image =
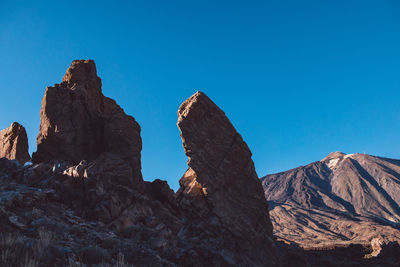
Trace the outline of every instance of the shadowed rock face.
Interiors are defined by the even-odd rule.
[[[181,187],[177,194],[180,202],[195,209],[198,216],[205,220],[209,218],[214,218],[231,231],[236,238],[237,245],[242,248],[246,247],[247,251],[241,253],[252,253],[253,259],[263,260],[272,258],[267,251],[271,252],[272,242],[272,227],[269,217],[267,203],[264,196],[261,184],[256,173],[249,148],[235,129],[222,110],[217,107],[204,93],[197,92],[182,104],[178,112],[178,126],[180,130],[185,152],[188,157],[189,168],[180,181]]]
[[[142,184],[141,165],[141,153],[142,143],[140,135],[140,127],[133,117],[126,115],[122,108],[113,100],[104,96],[101,90],[101,79],[97,76],[95,63],[91,60],[74,60],[63,78],[63,82],[52,87],[47,87],[42,102],[40,117],[40,130],[37,140],[37,152],[32,156],[35,163],[41,162],[62,161],[76,164],[83,160],[95,160],[101,153],[108,152],[116,154],[122,159],[127,161],[132,168],[132,174],[137,184]]]
[[[1,131],[0,132],[0,158],[4,157],[11,160],[18,160],[19,163],[23,165],[28,161],[30,161],[30,156],[28,152],[28,138],[24,127],[15,121],[11,126]]]

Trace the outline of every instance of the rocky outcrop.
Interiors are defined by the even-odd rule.
[[[222,110],[216,105],[202,92],[197,92],[181,105],[178,112],[178,126],[180,130],[185,152],[188,157],[189,168],[180,181],[181,188],[177,194],[181,205],[193,208],[195,213],[202,220],[219,224],[233,234],[235,246],[242,252],[237,252],[241,257],[256,265],[276,265],[276,256],[273,255],[274,247],[272,239],[272,227],[269,217],[267,203],[264,196],[261,184],[256,173],[249,148],[235,129]],[[241,260],[235,259],[237,265]]]
[[[15,121],[11,126],[1,131],[0,132],[0,158],[4,157],[11,160],[17,160],[20,164],[24,164],[31,159],[28,150],[28,138],[24,127]]]
[[[250,150],[222,111],[204,93],[197,93],[180,106],[178,123],[188,161],[189,168],[180,181],[181,188],[176,195],[166,182],[158,179],[152,182],[142,181],[140,160],[141,146],[140,128],[134,118],[125,114],[115,101],[104,96],[94,62],[90,60],[77,60],[72,62],[61,83],[47,88],[42,102],[39,134],[37,138],[37,151],[33,156],[33,164],[20,165],[16,161],[0,158],[0,251],[7,251],[0,256],[0,260],[10,266],[38,265],[45,266],[94,265],[98,264],[148,266],[279,266],[279,257],[272,238],[272,227],[269,217],[267,204],[251,158]],[[17,239],[17,244],[7,241]],[[1,237],[11,234],[3,241]]]
[[[101,221],[114,230],[121,231],[139,223],[143,218],[155,216],[160,213],[164,214],[171,213],[171,205],[174,205],[174,194],[165,181],[157,180],[153,182],[144,182],[145,190],[142,192],[131,188],[132,180],[132,169],[129,164],[118,156],[112,153],[104,153],[95,160],[90,162],[82,161],[77,165],[65,169],[43,185],[53,186],[59,193],[62,199],[67,201],[70,207],[77,211],[79,215],[89,220]],[[163,202],[163,206],[158,208],[151,207],[155,201]],[[166,221],[162,222],[168,225],[171,221]],[[176,223],[176,219],[172,219],[172,223]]]
[[[371,247],[372,249],[371,256],[375,257],[379,255],[382,249],[382,244],[383,246],[384,242],[383,238],[379,237],[378,237],[371,239]]]
[[[76,209],[82,211],[82,216],[91,220],[99,220],[103,222],[108,223],[118,218],[123,211],[133,203],[134,199],[130,186],[135,181],[131,181],[132,177],[132,170],[127,162],[121,159],[117,155],[110,153],[104,153],[92,162],[81,161],[78,165],[71,167],[63,171],[63,176],[60,178],[59,189],[64,199],[71,199],[71,202],[75,205]]]
[[[115,155],[97,159],[94,164],[83,162],[72,168],[61,164],[40,163],[23,167],[15,162],[0,158],[0,250],[4,253],[0,255],[1,266],[80,266],[84,263],[88,266],[99,266],[91,264],[100,264],[104,266],[176,266],[166,255],[176,255],[176,247],[169,241],[174,239],[167,227],[153,218],[158,216],[155,202],[138,193],[136,199],[131,199],[132,194],[130,188],[122,188],[117,184],[130,169],[129,164]],[[129,221],[132,227],[124,230],[116,229],[115,224]],[[138,205],[127,207],[126,200],[138,202]],[[123,212],[117,216],[114,215],[125,208]],[[164,248],[168,253],[161,254]]]
[[[133,117],[126,115],[122,108],[113,100],[104,96],[101,89],[101,80],[97,75],[95,63],[91,60],[74,60],[64,76],[62,83],[47,87],[42,102],[40,117],[40,130],[37,140],[37,151],[33,155],[33,161],[37,163],[41,162],[62,161],[77,164],[82,160],[91,161],[106,152],[113,153],[129,163],[132,169],[132,186],[142,187],[143,182],[141,172],[141,153],[142,143],[140,135],[140,127]]]

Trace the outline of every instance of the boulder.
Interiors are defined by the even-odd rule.
[[[11,126],[1,131],[0,132],[0,158],[4,157],[10,160],[17,160],[20,164],[24,164],[31,159],[28,150],[28,138],[24,127],[15,121]]]
[[[372,251],[371,256],[375,257],[379,255],[382,249],[382,245],[384,244],[384,240],[380,237],[376,237],[371,240],[371,245]]]
[[[216,217],[221,225],[234,235],[235,246],[240,247],[242,259],[246,257],[255,264],[267,264],[274,265],[277,261],[273,252],[275,248],[272,239],[272,226],[269,216],[268,207],[261,184],[256,173],[250,150],[223,111],[202,92],[197,92],[182,104],[178,111],[178,123],[185,152],[188,157],[189,168],[180,181],[181,187],[177,194],[178,201],[184,205],[194,208],[199,216],[205,221],[209,217]]]
[[[90,161],[94,160],[103,153],[108,152],[116,154],[122,159],[128,162],[132,169],[133,182],[132,187],[142,186],[143,182],[141,171],[141,155],[142,143],[140,133],[140,127],[133,117],[126,115],[122,108],[113,100],[104,96],[101,87],[101,80],[97,75],[96,67],[93,60],[75,60],[68,69],[60,84],[56,84],[52,87],[47,87],[42,102],[40,114],[40,131],[37,138],[37,151],[33,155],[34,163],[60,161],[77,164],[83,160]]]

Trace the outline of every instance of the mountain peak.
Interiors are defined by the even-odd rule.
[[[346,154],[342,152],[338,151],[334,152],[332,152],[327,156],[323,159],[320,161],[327,161],[333,159],[340,158],[346,156]]]
[[[85,82],[89,80],[95,80],[99,79],[97,75],[97,72],[95,62],[92,60],[73,60],[70,66],[67,70],[63,78],[63,82],[77,83],[81,82]]]

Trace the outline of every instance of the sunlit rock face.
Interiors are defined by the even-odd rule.
[[[40,114],[40,131],[37,138],[37,151],[33,156],[33,162],[67,161],[76,164],[83,160],[95,160],[101,153],[108,152],[116,154],[130,164],[136,185],[140,187],[143,182],[141,171],[141,155],[142,143],[140,133],[140,127],[133,117],[126,115],[122,108],[113,100],[103,95],[101,88],[101,80],[97,75],[96,67],[93,60],[75,60],[67,70],[62,82],[51,87],[47,87],[42,102]]]
[[[211,222],[216,221],[228,229],[234,236],[237,247],[242,250],[241,257],[249,257],[255,263],[265,261],[273,264],[275,259],[272,253],[274,247],[272,238],[272,225],[269,218],[267,203],[265,199],[261,184],[256,173],[250,150],[221,109],[216,105],[202,92],[197,92],[182,104],[178,112],[178,126],[180,130],[185,152],[188,157],[189,168],[180,181],[181,188],[178,193],[178,198],[181,204],[194,208],[197,216]]]
[[[24,127],[15,121],[11,126],[1,131],[0,132],[0,158],[4,157],[11,160],[17,160],[20,164],[24,164],[28,161],[30,161],[30,156],[28,150],[28,138]]]

